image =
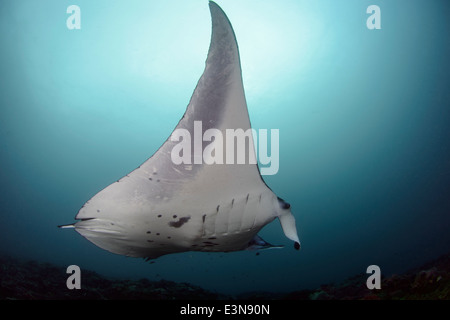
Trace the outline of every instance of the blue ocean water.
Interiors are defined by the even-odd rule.
[[[265,176],[265,180],[275,193],[290,203],[297,222],[302,249],[296,252],[276,221],[266,226],[260,233],[268,242],[287,245],[284,249],[255,252],[211,253],[192,252],[163,256],[152,265],[140,259],[118,256],[96,247],[72,230],[61,230],[55,226],[71,222],[82,205],[97,192],[137,167],[154,153],[170,134],[183,114],[203,69],[210,40],[211,24],[207,0],[137,1],[60,1],[3,0],[0,4],[0,252],[66,266],[73,264],[110,276],[134,279],[145,277],[152,280],[165,279],[192,283],[217,292],[234,293],[257,290],[289,291],[315,287],[366,271],[367,266],[377,264],[385,275],[404,271],[450,251],[450,89],[450,21],[450,2],[442,0],[407,0],[285,1],[227,0],[217,1],[231,20],[238,40],[249,114],[253,128],[280,129],[280,170],[275,176]],[[69,30],[66,25],[68,5],[77,4],[81,10],[81,30]],[[369,30],[366,25],[368,5],[377,4],[381,10],[381,30]]]

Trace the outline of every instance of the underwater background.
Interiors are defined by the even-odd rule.
[[[369,265],[378,265],[383,275],[404,272],[450,251],[450,21],[450,2],[443,0],[381,0],[311,1],[227,0],[217,1],[231,21],[238,40],[247,103],[253,128],[280,129],[280,168],[276,175],[263,177],[276,194],[290,203],[297,222],[302,249],[296,252],[276,220],[259,233],[269,243],[286,245],[284,249],[256,252],[208,253],[190,252],[159,257],[153,265],[141,259],[118,256],[96,247],[73,230],[61,230],[58,225],[72,223],[80,207],[96,193],[137,167],[154,153],[168,137],[182,116],[197,82],[203,71],[210,40],[211,22],[207,0],[121,1],[1,0],[0,10],[0,253],[64,266],[75,265],[112,277],[187,282],[221,293],[259,291],[283,292],[317,287],[321,284],[340,281],[355,274],[365,273]],[[381,8],[381,30],[368,30],[366,8],[373,3]],[[77,4],[81,10],[81,30],[69,30],[66,25],[68,5]]]

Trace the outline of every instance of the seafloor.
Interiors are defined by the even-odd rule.
[[[163,280],[157,281],[151,281],[144,279],[135,281],[111,279],[106,278],[94,272],[83,270],[83,286],[81,290],[69,290],[66,285],[67,275],[65,269],[51,264],[32,261],[23,261],[7,256],[0,256],[0,299],[5,300],[73,300],[77,299],[102,300],[135,300],[139,299],[154,300],[199,300],[235,299],[288,300],[296,299],[305,300],[397,300],[401,299],[410,300],[450,300],[450,253],[418,268],[405,273],[381,278],[381,289],[369,290],[366,286],[367,274],[358,275],[338,284],[323,285],[315,290],[303,290],[286,293],[254,292],[233,296],[208,291],[194,285]]]

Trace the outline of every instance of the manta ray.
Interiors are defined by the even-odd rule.
[[[190,251],[223,252],[269,248],[276,247],[263,240],[257,233],[266,225],[278,217],[286,237],[292,240],[296,249],[300,248],[294,217],[290,209],[290,204],[275,195],[262,178],[257,163],[209,164],[196,162],[175,164],[170,155],[177,142],[169,138],[152,156],[136,169],[99,192],[84,204],[76,216],[76,223],[59,227],[64,228],[73,228],[84,237],[101,248],[120,255],[153,259],[168,254]],[[201,121],[203,131],[214,129],[224,133],[228,129],[241,129],[245,131],[251,128],[244,92],[238,47],[234,31],[229,20],[221,8],[210,0],[209,5],[212,21],[212,35],[205,68],[183,116],[174,131],[181,129],[194,134],[194,123]],[[254,146],[251,135],[249,139],[250,151]],[[195,151],[190,158],[195,160]]]

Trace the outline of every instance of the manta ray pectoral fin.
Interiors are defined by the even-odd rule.
[[[283,245],[273,245],[267,242],[259,236],[257,235],[255,235],[253,239],[248,243],[248,247],[245,249],[250,251],[254,250],[271,249],[280,249],[284,247]]]
[[[300,241],[298,237],[297,232],[295,221],[295,219],[290,210],[285,210],[285,211],[281,213],[278,217],[282,227],[284,233],[286,237],[295,242],[294,245],[295,249],[299,250],[300,248]]]

